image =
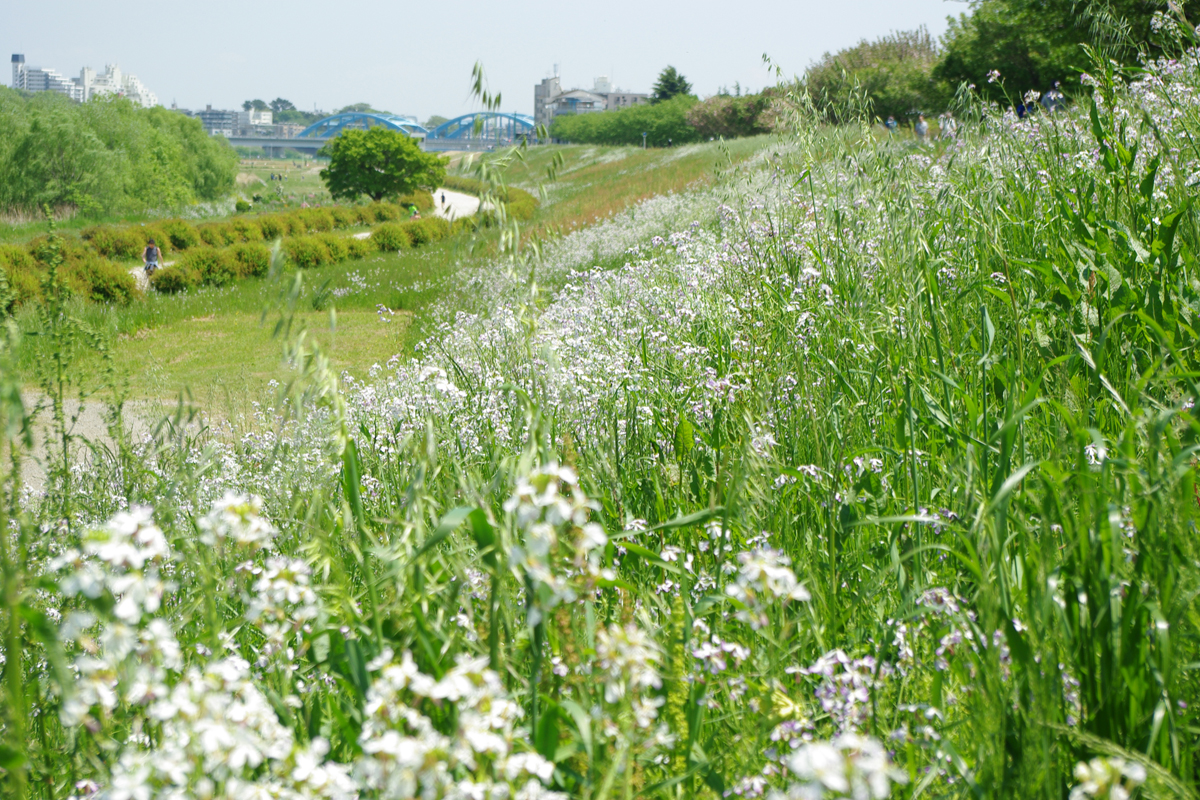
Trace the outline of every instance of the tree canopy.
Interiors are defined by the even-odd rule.
[[[948,92],[931,75],[939,57],[938,44],[924,27],[914,31],[896,32],[872,41],[862,40],[856,45],[833,54],[825,53],[806,73],[806,87],[814,103],[831,120],[840,121],[847,115],[860,114],[859,101],[852,97],[857,90],[871,100],[874,115],[884,118],[894,116],[899,118],[921,112],[928,113],[943,106]]]
[[[690,95],[692,91],[692,85],[672,66],[667,66],[660,74],[658,79],[653,88],[651,103],[659,103],[680,95]]]
[[[253,110],[258,111],[263,111],[270,110],[270,106],[264,101],[260,99],[253,100],[245,100],[242,106],[244,111],[249,111]]]
[[[326,144],[320,153],[330,159],[330,165],[322,170],[320,175],[334,199],[353,200],[364,194],[375,201],[410,193],[420,187],[435,188],[445,177],[445,162],[439,155],[423,152],[416,140],[400,132],[378,126],[365,130],[347,130]]]
[[[295,111],[297,110],[294,104],[287,100],[282,98],[276,98],[275,100],[271,101],[269,105],[271,110],[275,112],[291,111]]]
[[[207,136],[198,120],[160,107],[144,109],[124,98],[106,95],[78,105],[59,93],[39,92],[26,97],[0,86],[0,208],[34,209],[44,204],[75,207],[85,212],[119,213],[178,206],[224,197],[233,189],[238,156],[223,138]]]

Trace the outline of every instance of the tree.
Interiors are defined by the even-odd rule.
[[[244,111],[249,111],[253,110],[258,111],[265,111],[271,108],[267,103],[260,99],[256,99],[254,100],[245,100],[242,106]]]
[[[283,98],[277,98],[269,104],[271,110],[275,112],[292,111],[297,110],[293,103]]]
[[[862,40],[856,45],[833,54],[826,53],[806,71],[805,86],[814,103],[828,120],[839,122],[862,112],[856,93],[864,94],[870,100],[872,114],[881,118],[933,112],[944,107],[947,98],[945,90],[932,76],[939,54],[936,42],[923,26],[913,31],[895,32],[874,41]]]
[[[692,106],[687,112],[685,118],[688,124],[695,128],[701,138],[722,137],[726,139],[768,133],[774,129],[776,116],[772,108],[773,90],[768,89],[759,94],[742,95],[719,94]]]
[[[351,113],[355,112],[362,113],[370,113],[389,114],[392,112],[378,110],[374,108],[368,103],[355,103],[342,108],[334,113]]]
[[[651,102],[656,103],[668,100],[679,95],[690,95],[692,91],[692,85],[672,66],[668,66],[661,72],[657,82],[654,86]]]
[[[423,127],[430,129],[434,128],[450,120],[448,118],[438,115],[432,115],[427,121],[423,123]]]
[[[376,201],[409,193],[420,187],[435,188],[445,179],[445,162],[440,156],[422,151],[416,139],[379,125],[366,130],[347,130],[326,144],[320,154],[330,159],[330,165],[319,173],[333,198],[353,200],[364,194]]]
[[[1103,46],[1105,56],[1127,64],[1137,64],[1140,48],[1153,57],[1162,53],[1151,23],[1154,12],[1166,5],[1140,0],[1114,0],[1090,5],[1073,0],[971,0],[972,15],[950,20],[949,29],[943,38],[944,54],[932,75],[954,87],[961,83],[974,83],[985,96],[1001,100],[1004,90],[1016,96],[1030,89],[1046,91],[1058,80],[1068,85],[1078,79],[1081,70],[1090,68],[1081,44]],[[1183,0],[1173,5],[1192,20],[1200,9],[1200,0]],[[988,83],[988,73],[998,70],[1004,83]]]

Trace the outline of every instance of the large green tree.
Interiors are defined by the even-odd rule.
[[[660,74],[658,79],[653,88],[651,103],[659,103],[680,95],[690,95],[692,91],[692,86],[681,73],[672,66],[667,66]]]
[[[872,41],[862,40],[856,45],[833,54],[826,53],[806,71],[805,84],[811,99],[829,120],[840,121],[862,113],[861,96],[870,100],[870,113],[881,118],[892,116],[902,118],[907,115],[938,110],[944,105],[946,92],[931,75],[939,56],[936,42],[924,27],[913,31],[896,32]]]
[[[321,153],[330,159],[330,164],[320,174],[334,199],[353,200],[364,194],[375,201],[409,193],[420,187],[435,188],[445,177],[445,162],[439,155],[423,152],[416,140],[400,132],[379,126],[364,130],[348,130],[326,144]]]
[[[1082,43],[1102,47],[1105,56],[1129,64],[1136,63],[1140,51],[1157,56],[1161,38],[1150,26],[1154,13],[1168,10],[1167,3],[1156,0],[998,0],[971,0],[971,13],[952,20],[943,40],[944,53],[933,74],[935,78],[953,86],[963,83],[975,84],[984,94],[998,98],[1004,89],[1016,95],[1033,88],[1044,92],[1058,80],[1069,86],[1077,81],[1080,71],[1090,69]],[[1182,0],[1174,5],[1195,23],[1200,7],[1200,0]],[[994,70],[999,72],[1004,83],[988,83],[988,74]]]

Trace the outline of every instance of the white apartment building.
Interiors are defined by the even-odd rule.
[[[23,54],[13,54],[12,59],[13,88],[29,91],[54,91],[62,93],[79,102],[84,102],[94,97],[114,94],[125,97],[144,107],[158,106],[158,98],[136,76],[124,73],[116,64],[107,65],[104,73],[98,73],[87,66],[82,69],[78,78],[67,79],[54,69],[31,67],[27,66]]]
[[[534,118],[537,125],[549,127],[554,117],[564,114],[577,114],[617,110],[650,102],[650,96],[642,93],[626,92],[613,86],[607,75],[596,77],[592,90],[576,89],[563,91],[556,64],[556,74],[543,80],[535,86]]]

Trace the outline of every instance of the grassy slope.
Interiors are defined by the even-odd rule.
[[[133,397],[171,397],[185,387],[201,398],[230,390],[257,397],[269,380],[282,378],[287,370],[279,363],[280,344],[273,339],[271,320],[263,321],[263,310],[278,306],[287,281],[257,278],[224,289],[206,289],[180,297],[152,295],[123,309],[89,305],[78,310],[83,319],[110,338],[114,364],[128,379]],[[362,261],[327,266],[304,274],[303,320],[329,349],[333,366],[359,376],[398,353],[403,355],[430,332],[428,312],[460,280],[459,276],[482,263],[493,251],[494,239],[486,236],[478,241],[457,240],[397,254],[379,254]],[[511,183],[536,190],[539,182],[545,183],[546,200],[528,230],[547,238],[610,216],[642,200],[708,180],[720,166],[747,158],[766,143],[762,138],[665,150],[607,147],[536,148],[510,171]],[[317,168],[295,169],[284,162],[286,194],[298,198],[321,191]],[[322,290],[343,293],[332,302],[337,312],[337,328],[331,333],[328,314],[312,311],[312,298]],[[281,162],[243,163],[243,172],[264,177],[281,170]],[[546,184],[546,168],[561,154],[562,162],[555,181]],[[24,367],[30,376],[38,353],[28,347]],[[380,305],[398,313],[386,325],[377,310]],[[244,186],[245,193],[265,193],[262,183]],[[33,323],[27,311],[22,326],[29,330]]]

